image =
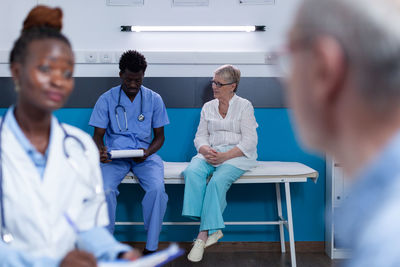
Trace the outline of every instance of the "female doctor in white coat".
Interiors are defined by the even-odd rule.
[[[137,253],[128,246],[120,244],[102,227],[108,223],[98,159],[99,154],[90,136],[75,127],[61,124],[51,113],[55,110],[61,108],[72,91],[74,83],[73,77],[74,59],[69,41],[60,33],[62,12],[59,8],[53,9],[38,5],[29,14],[24,23],[24,29],[15,43],[10,56],[10,67],[18,96],[16,106],[10,108],[1,120],[0,133],[0,161],[0,193],[1,217],[0,266],[96,266],[96,260],[112,260],[118,257],[132,259],[137,258]]]

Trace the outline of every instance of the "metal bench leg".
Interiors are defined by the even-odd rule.
[[[289,182],[285,182],[285,188],[286,202],[288,221],[288,228],[290,245],[291,263],[291,267],[296,267],[296,256],[295,252],[294,233],[293,228],[292,209],[291,205],[290,188],[290,184]]]
[[[276,193],[277,201],[277,205],[278,215],[280,223],[279,225],[280,237],[281,248],[281,252],[284,253],[286,252],[285,246],[284,227],[283,222],[282,224],[283,219],[282,210],[281,196],[280,191],[280,183],[275,183]]]

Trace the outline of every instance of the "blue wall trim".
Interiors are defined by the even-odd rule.
[[[259,160],[282,161],[297,161],[305,164],[317,170],[320,175],[317,185],[310,181],[306,183],[292,184],[291,188],[295,241],[324,241],[325,159],[307,153],[302,150],[297,142],[290,124],[288,109],[255,109],[255,113],[258,124],[259,143],[258,148]],[[227,196],[228,206],[224,214],[225,220],[276,220],[276,198],[273,184],[265,184],[259,185],[249,184],[247,185],[233,185]],[[169,108],[168,112],[171,124],[165,127],[166,142],[158,154],[166,161],[189,161],[196,152],[193,144],[193,140],[199,120],[200,108],[179,109]],[[140,201],[144,194],[142,189],[137,185],[124,184],[120,186],[120,193],[117,211],[117,220],[123,221],[132,220],[140,220],[142,216]],[[275,241],[279,240],[278,226],[227,226],[224,232],[224,241]],[[65,108],[54,113],[62,121],[76,126],[91,134],[94,130],[87,125],[92,109],[88,108],[77,109]],[[184,185],[168,185],[166,189],[169,196],[169,201],[165,221],[186,221],[180,216],[181,211]],[[163,228],[160,238],[161,241],[192,241],[198,230],[198,226],[168,226]],[[142,226],[128,227],[116,227],[116,237],[122,241],[145,241],[146,236]],[[4,113],[5,109],[0,109],[0,114]]]

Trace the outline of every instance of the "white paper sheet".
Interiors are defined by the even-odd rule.
[[[125,261],[103,262],[99,262],[97,267],[152,267],[164,264],[182,255],[185,252],[175,244],[171,244],[168,248],[146,256],[144,256],[134,261]]]
[[[122,158],[128,158],[139,157],[143,157],[144,153],[145,152],[141,149],[131,149],[129,150],[111,150],[109,153],[111,159]]]

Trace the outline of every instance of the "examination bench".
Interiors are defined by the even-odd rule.
[[[293,225],[291,200],[290,191],[290,183],[305,182],[311,178],[315,183],[319,175],[317,171],[301,163],[295,162],[259,161],[258,166],[249,171],[245,172],[234,184],[267,183],[275,183],[278,217],[278,221],[255,221],[225,222],[226,225],[279,225],[281,249],[281,253],[286,253],[285,249],[284,226],[288,230],[291,256],[291,263],[292,267],[296,267],[295,247]],[[164,162],[165,174],[165,184],[184,184],[184,179],[182,173],[190,162]],[[284,219],[282,214],[282,203],[280,187],[281,184],[284,184],[286,204],[287,214],[287,219]],[[124,179],[122,183],[139,183],[131,171]],[[194,225],[199,224],[198,222],[164,222],[163,225]],[[142,225],[144,222],[116,222],[116,225]]]

